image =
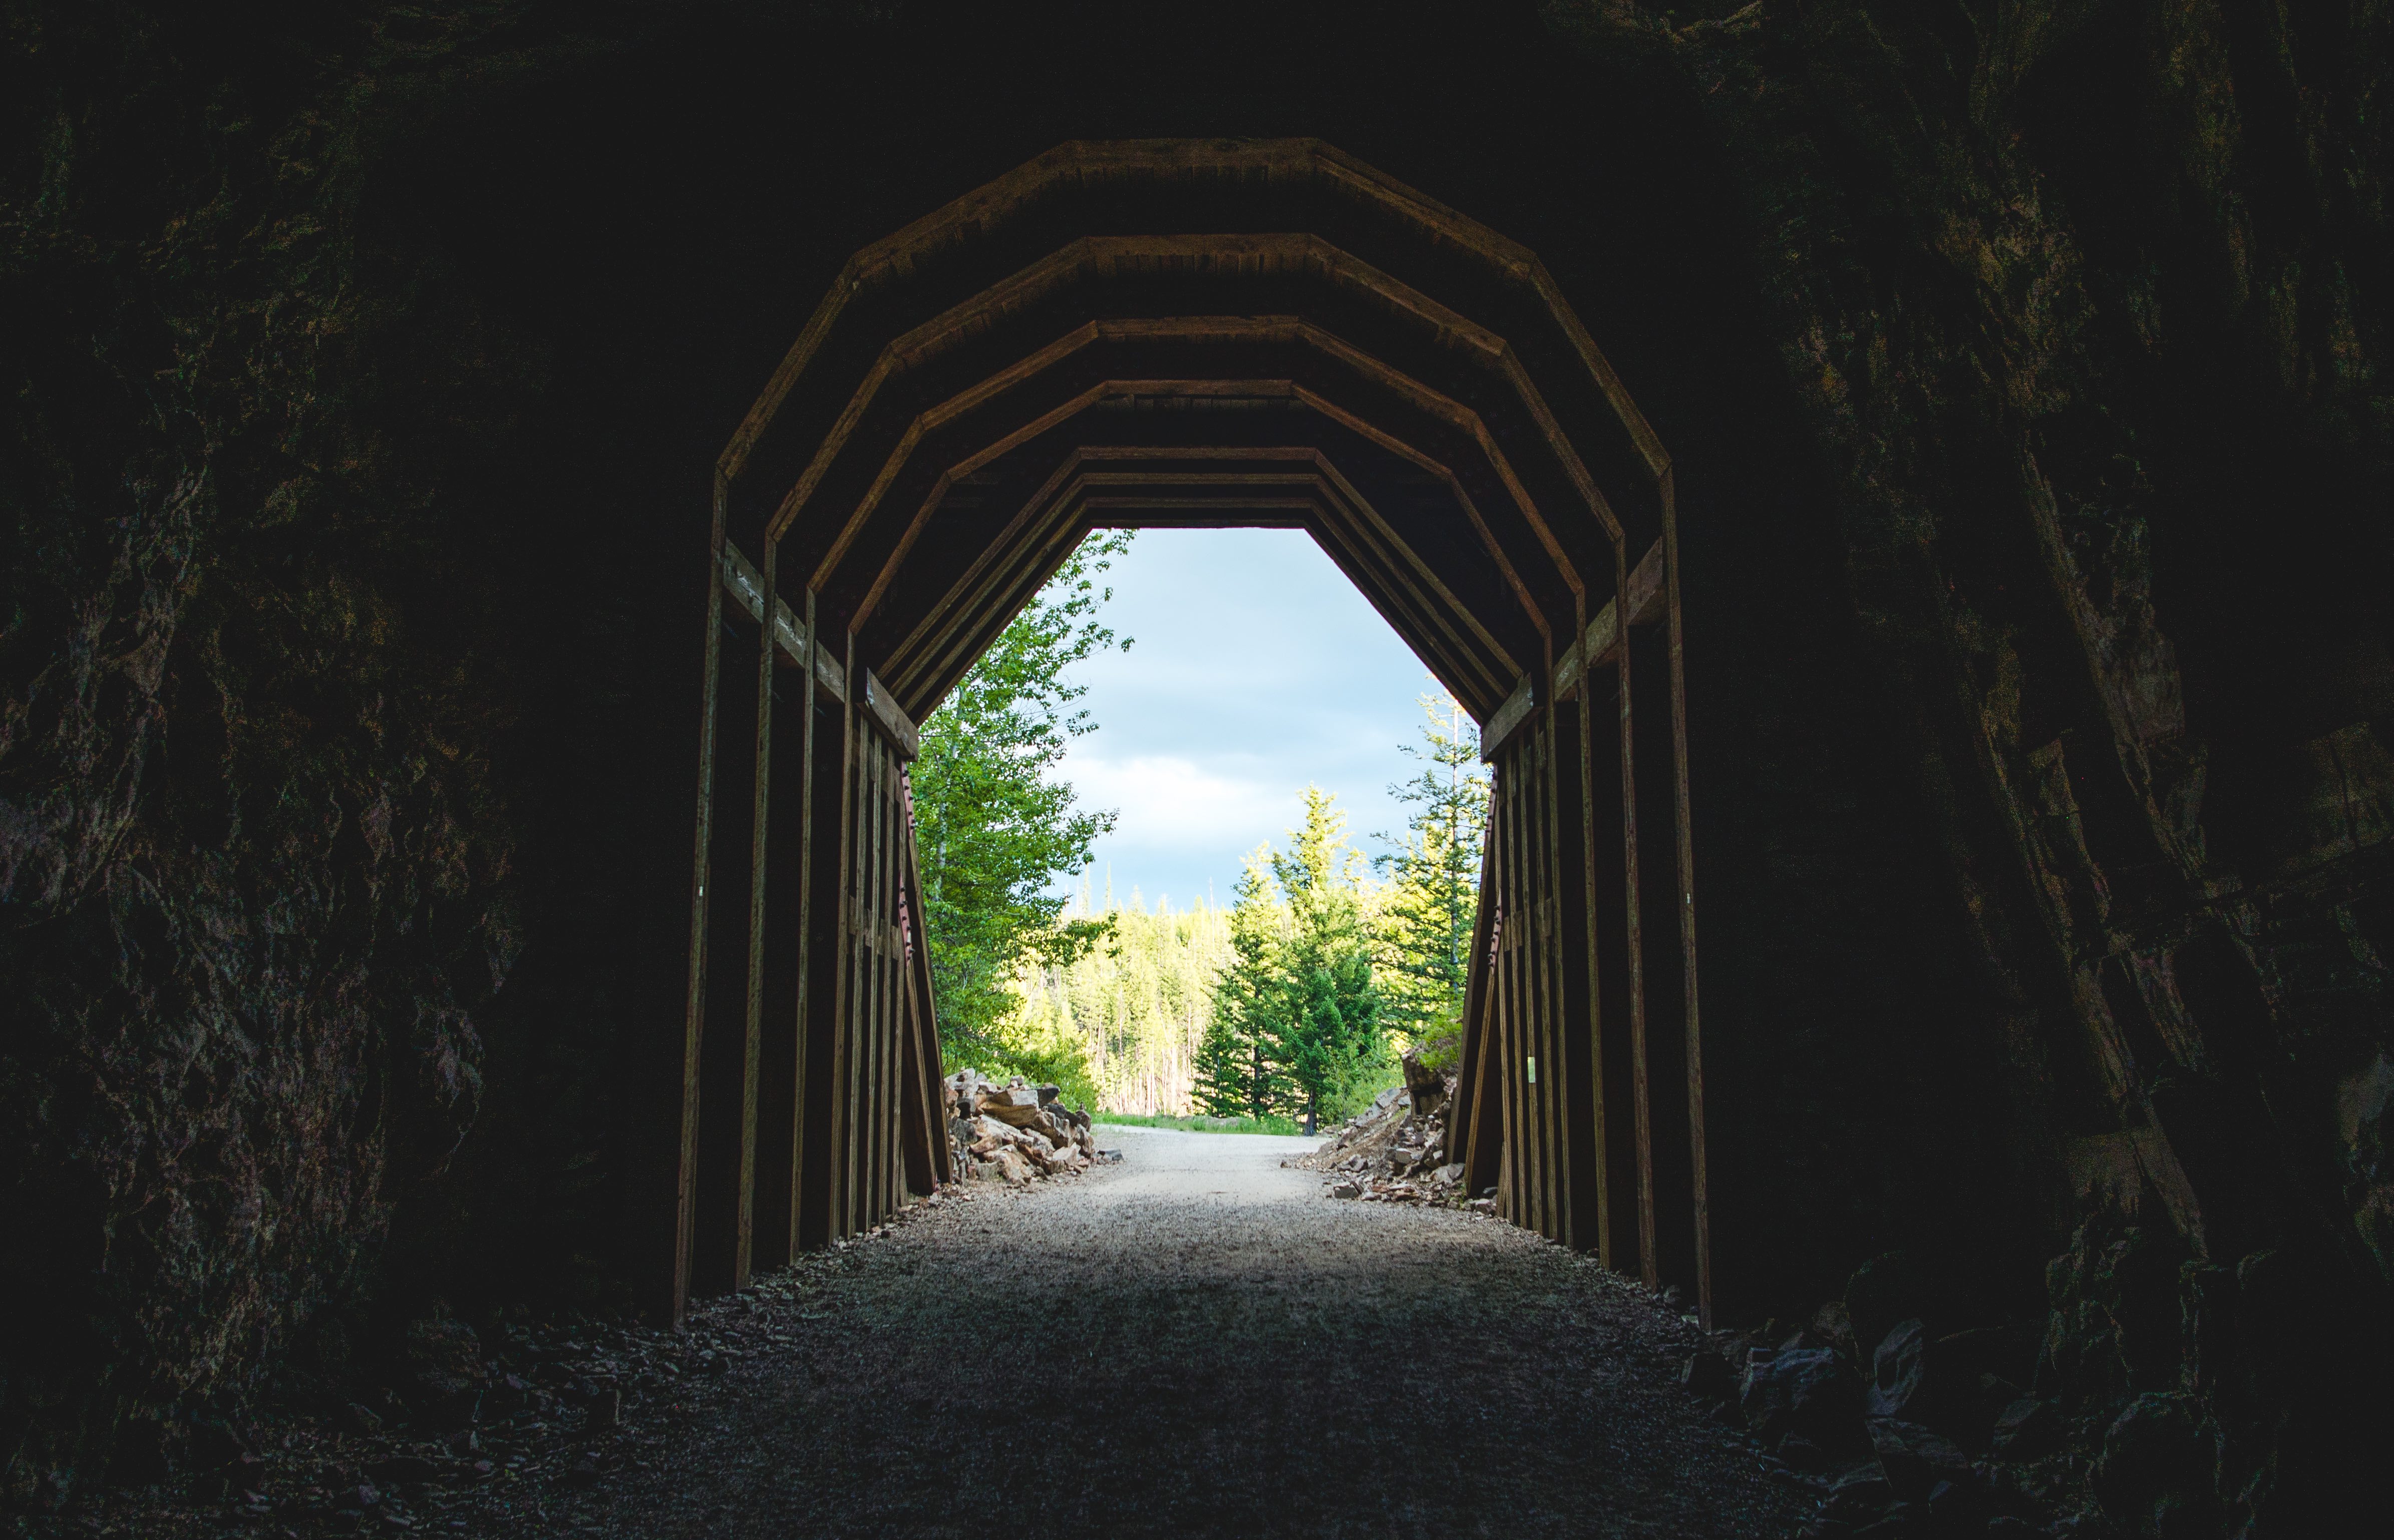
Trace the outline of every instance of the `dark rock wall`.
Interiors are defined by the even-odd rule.
[[[2377,7],[2132,4],[1919,7],[1762,5],[1672,29],[1609,7],[1549,8],[1597,49],[1652,46],[1690,77],[1748,207],[1781,356],[1834,479],[1854,612],[1885,685],[1974,966],[1964,998],[1914,997],[1920,1033],[1979,1040],[2006,1066],[1996,1157],[2058,1167],[2057,1215],[2081,1225],[2048,1273],[2052,1320],[2040,1388],[2101,1424],[2127,1405],[2095,1485],[2111,1516],[2134,1527],[2261,1519],[2266,1533],[2322,1533],[2381,1427],[2365,1385],[2384,1355],[2388,1054],[2387,835],[2394,830],[2393,681],[2385,604],[2394,426],[2385,377],[2394,248],[2385,200],[2391,144],[2382,114],[2394,20]],[[2309,1310],[2340,1322],[2334,1349],[2296,1323]]]
[[[658,1162],[630,1099],[677,1031],[704,467],[847,253],[1068,136],[1318,133],[1538,248],[1627,378],[1681,466],[1720,1291],[1733,1315],[1807,1312],[1867,1256],[1912,1251],[1953,1324],[2051,1316],[2049,1392],[2085,1413],[2174,1395],[2137,1427],[2228,1429],[2230,1508],[2290,1447],[2284,1310],[2380,1314],[2394,1238],[2385,839],[2394,817],[2385,620],[2387,263],[2383,7],[2245,3],[1687,5],[1666,20],[1623,4],[1224,6],[1141,15],[961,5],[265,6],[220,13],[20,2],[6,13],[5,608],[0,608],[0,1457],[15,1493],[157,1446],[119,1428],[232,1404],[271,1373],[351,1373],[433,1300],[618,1299],[624,1198]]]

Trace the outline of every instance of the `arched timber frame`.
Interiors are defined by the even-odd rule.
[[[1501,1214],[1656,1284],[1684,1281],[1709,1320],[1709,1256],[1679,588],[1671,463],[1542,263],[1525,249],[1318,140],[1068,143],[855,255],[718,459],[711,519],[684,1046],[670,1215],[658,1213],[657,1307],[677,1320],[691,1294],[732,1289],[801,1248],[865,1231],[956,1169],[940,1112],[938,1047],[906,773],[923,719],[1091,529],[1124,525],[1304,528],[1480,722],[1494,780],[1452,1134],[1474,1191],[1493,1187]]]

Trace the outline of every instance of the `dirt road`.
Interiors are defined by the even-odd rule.
[[[734,1368],[699,1381],[646,1440],[625,1436],[586,1489],[519,1493],[509,1532],[642,1536],[927,1536],[1146,1537],[1763,1536],[1790,1533],[1805,1510],[1673,1384],[1679,1355],[1670,1317],[1589,1262],[1492,1218],[1329,1199],[1315,1174],[1280,1168],[1305,1140],[1109,1128],[1126,1160],[1073,1180],[949,1203],[806,1265],[748,1299],[717,1307],[703,1325],[743,1345]]]

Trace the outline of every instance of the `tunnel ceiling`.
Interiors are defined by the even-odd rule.
[[[927,714],[1090,527],[1273,524],[1307,529],[1447,687],[1484,723],[1536,677],[1575,667],[1583,632],[1606,627],[1666,521],[1671,467],[1651,428],[1534,255],[1317,139],[1068,142],[857,254],[842,271],[717,462],[721,528],[734,549],[759,553],[778,593],[814,611],[826,637],[846,631],[910,717]]]

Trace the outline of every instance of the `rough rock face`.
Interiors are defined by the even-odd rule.
[[[1754,1316],[1808,1309],[1870,1256],[1904,1244],[1950,1297],[1898,1307],[1851,1293],[1857,1376],[1895,1325],[1926,1315],[1934,1343],[2001,1318],[2048,1322],[2033,1395],[2097,1462],[2087,1489],[2128,1526],[2281,1524],[2349,1453],[2310,1384],[2381,1355],[2394,1229],[2389,571],[2386,94],[2394,23],[2369,7],[2104,3],[1544,4],[1170,8],[1152,39],[983,7],[624,4],[567,14],[508,1],[448,13],[362,1],[204,19],[169,7],[20,5],[0,66],[0,366],[10,388],[0,469],[0,1311],[16,1323],[0,1362],[0,1465],[11,1494],[101,1479],[132,1425],[230,1402],[283,1364],[341,1361],[327,1321],[405,1356],[408,1322],[546,1291],[610,1298],[616,1198],[656,1162],[616,1104],[675,1002],[703,467],[847,252],[1070,135],[1318,132],[1541,249],[1677,456],[1687,567],[1710,1126],[1723,1151],[1713,1212],[1725,1302]],[[1362,40],[1374,67],[1334,81],[1313,64]]]
[[[1980,962],[1981,1018],[2012,1072],[2014,1148],[2059,1164],[2086,1223],[2050,1275],[2054,1327],[2042,1372],[2066,1402],[2164,1430],[2108,1434],[2096,1488],[2116,1520],[2155,1533],[2154,1502],[2186,1509],[2167,1525],[2302,1522],[2346,1441],[2257,1382],[2288,1360],[2317,1362],[2275,1313],[2299,1296],[2350,1307],[2394,1278],[2383,1164],[2394,904],[2385,889],[2386,836],[2394,830],[2393,677],[2378,590],[2394,555],[2380,507],[2394,459],[2387,406],[2389,140],[2367,104],[2387,84],[2388,23],[2372,11],[2168,5],[1939,7],[1758,5],[1675,30],[1613,12],[1611,36],[1647,38],[1693,77],[1752,213],[1782,356],[1835,480],[1858,622],[1895,684],[1925,801]],[[2197,1424],[2226,1451],[2215,1494],[2151,1447]],[[2301,1276],[2274,1308],[2241,1308],[2247,1277]],[[2363,1310],[2353,1347],[2375,1361],[2386,1344]]]

